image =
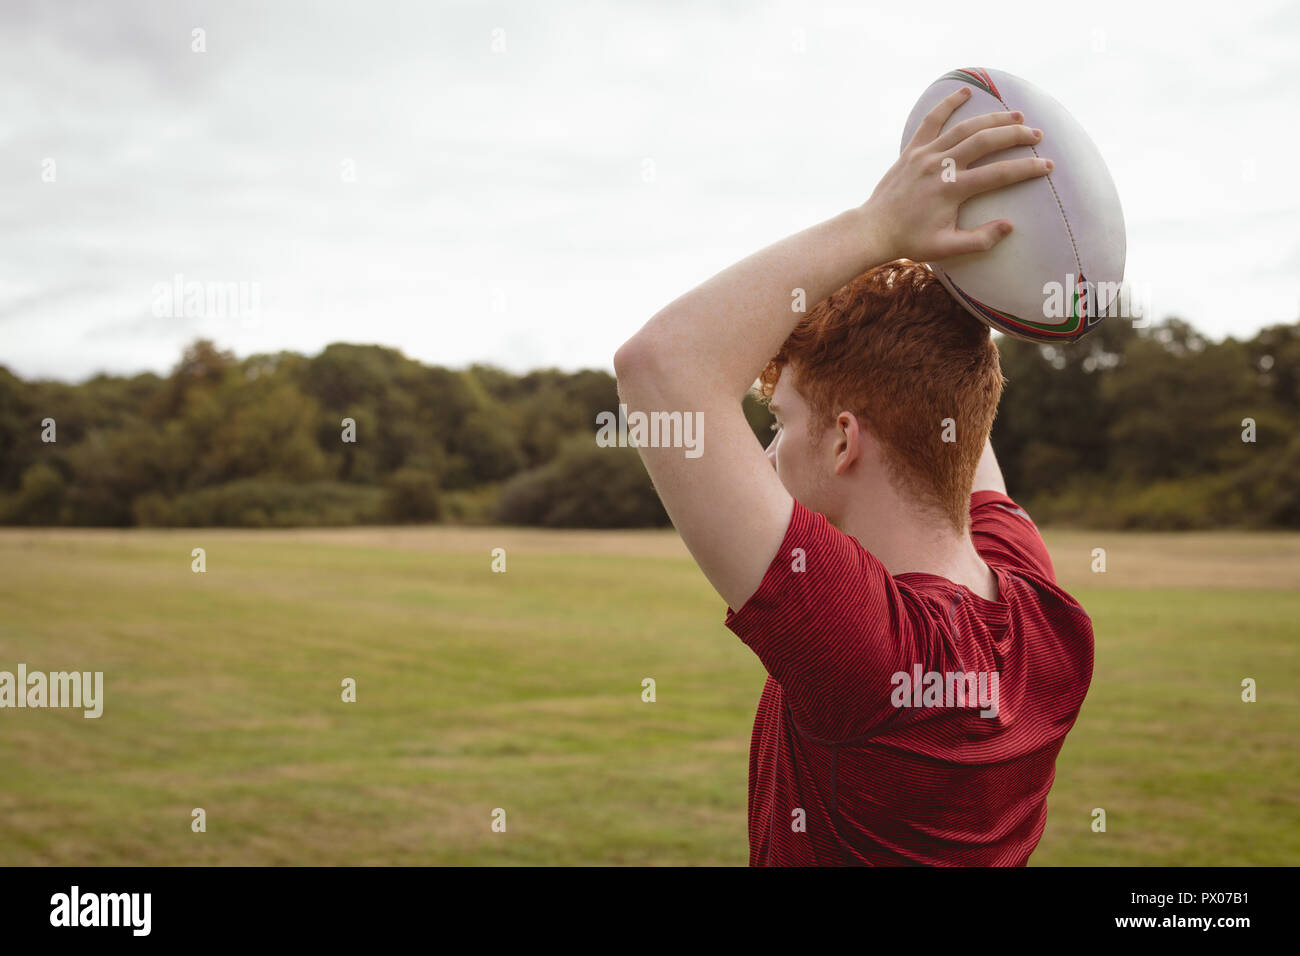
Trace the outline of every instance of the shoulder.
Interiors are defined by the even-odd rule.
[[[1028,512],[1007,495],[998,491],[985,490],[972,493],[970,508],[972,540],[978,552],[988,564],[1031,573],[1055,585],[1056,576],[1050,555],[1039,531]]]

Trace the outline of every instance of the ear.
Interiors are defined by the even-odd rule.
[[[847,473],[864,452],[864,443],[872,440],[854,414],[848,411],[842,411],[837,417],[834,426],[834,440],[833,451],[836,476]]]

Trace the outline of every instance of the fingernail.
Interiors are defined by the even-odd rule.
[[[1040,139],[1043,135],[1041,129],[1035,128],[1033,132],[1036,139]]]
[[[1014,111],[1011,115],[1011,119],[1015,122],[1021,122],[1024,118],[1024,114],[1019,111]]]
[[[1046,169],[1050,172],[1054,168],[1054,164],[1052,160],[1048,159],[1045,161]]]

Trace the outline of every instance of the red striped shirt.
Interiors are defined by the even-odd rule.
[[[756,593],[737,611],[727,608],[726,624],[759,656],[769,675],[760,700],[751,743],[749,783],[750,865],[1024,865],[1041,836],[1057,755],[1085,697],[1094,664],[1092,622],[1078,603],[1057,585],[1048,551],[1030,517],[1004,494],[985,491],[971,496],[972,540],[999,582],[999,598],[992,602],[935,574],[909,573],[892,576],[860,543],[796,501],[785,538]],[[993,708],[955,695],[957,690],[977,691],[980,679]]]

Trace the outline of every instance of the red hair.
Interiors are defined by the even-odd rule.
[[[795,364],[797,390],[811,405],[812,438],[819,439],[841,411],[851,411],[879,441],[892,478],[922,504],[940,510],[960,532],[968,528],[970,495],[976,468],[992,426],[1003,385],[998,352],[988,327],[965,311],[923,264],[899,259],[867,271],[820,303],[802,320],[760,375],[761,393],[768,401],[785,366]]]

